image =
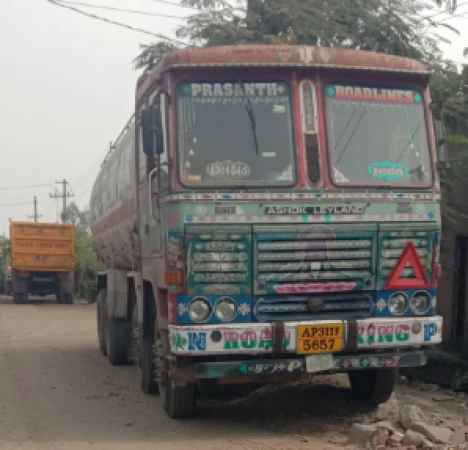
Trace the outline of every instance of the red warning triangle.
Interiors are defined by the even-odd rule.
[[[430,286],[428,279],[413,242],[409,242],[402,254],[398,262],[389,277],[385,286],[385,289],[412,289],[429,288]],[[416,278],[401,278],[402,273],[408,262],[411,264],[415,277]]]

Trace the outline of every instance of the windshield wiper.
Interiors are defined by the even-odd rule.
[[[257,132],[256,118],[251,101],[246,94],[243,85],[243,83],[239,76],[237,78],[241,91],[243,95],[244,103],[245,108],[250,120],[256,153],[259,156],[259,148]]]
[[[412,134],[406,145],[403,149],[396,161],[398,163],[405,152],[406,150],[409,146],[418,130],[420,129],[422,123],[421,121]]]
[[[338,165],[345,152],[348,147],[349,144],[354,136],[354,135],[362,120],[367,111],[367,108],[364,108],[364,109],[355,126],[351,134],[342,151],[336,163],[336,165]]]

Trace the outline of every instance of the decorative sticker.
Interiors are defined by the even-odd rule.
[[[356,282],[340,282],[333,283],[320,283],[298,284],[290,284],[276,285],[272,287],[277,293],[282,294],[299,294],[321,292],[335,292],[352,291],[356,286]]]
[[[183,253],[182,238],[179,233],[170,232],[168,233],[167,250],[167,262],[168,268],[175,268],[179,269],[183,268]]]
[[[408,177],[409,171],[407,167],[403,165],[397,163],[393,163],[389,161],[382,162],[376,162],[369,164],[368,169],[368,174],[374,178],[381,179],[388,181],[402,179]]]
[[[225,161],[209,163],[206,167],[206,172],[210,177],[215,178],[220,178],[241,179],[249,177],[251,173],[251,168],[248,164],[241,162],[234,162],[230,160],[225,160]]]
[[[283,94],[287,91],[287,87],[286,83],[277,83],[273,82],[267,83],[261,83],[192,83],[182,85],[179,89],[179,93],[188,96],[196,98],[217,97],[276,97]]]
[[[186,177],[186,181],[189,182],[197,183],[202,181],[201,179],[201,175],[195,174],[187,174]]]
[[[303,206],[271,206],[265,207],[264,211],[266,215],[299,215],[303,214],[312,215],[324,215],[328,214],[335,215],[360,215],[365,213],[365,207],[354,205],[334,205],[330,206],[309,206],[311,207]]]
[[[334,178],[336,182],[341,183],[349,183],[350,181],[349,179],[344,176],[344,174],[335,167],[333,169],[334,174]]]
[[[279,113],[279,114],[287,112],[286,111],[286,107],[283,105],[274,105],[273,110],[274,113]]]
[[[411,90],[388,89],[382,88],[376,88],[353,86],[333,85],[326,88],[327,95],[339,99],[365,101],[400,103],[422,103],[422,96],[419,92]]]
[[[273,334],[271,324],[259,323],[253,323],[237,324],[231,323],[214,325],[198,324],[194,326],[181,326],[169,325],[169,332],[172,352],[176,354],[228,354],[237,353],[252,354],[273,353]],[[378,319],[374,318],[369,319],[357,320],[358,335],[356,339],[358,349],[369,348],[383,348],[402,347],[414,345],[433,345],[441,342],[442,334],[442,317],[438,316],[431,317]],[[286,353],[297,353],[297,328],[305,323],[309,326],[320,325],[321,321],[312,320],[305,322],[285,322],[283,345]],[[310,358],[309,363],[310,369],[315,370],[318,366],[329,365],[329,361],[325,361],[325,358]],[[353,363],[343,361],[342,368],[349,369],[354,367]],[[341,324],[347,321],[328,321],[332,324]],[[367,363],[363,361],[356,368],[366,367]],[[344,356],[346,360],[354,357]],[[387,366],[391,361],[383,362]]]

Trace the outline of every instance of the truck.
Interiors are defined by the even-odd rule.
[[[98,275],[97,324],[99,347],[113,365],[136,364],[142,390],[149,394],[159,393],[164,410],[171,419],[194,416],[199,387],[305,381],[320,373],[347,372],[352,390],[359,400],[374,405],[387,401],[393,392],[398,368],[423,366],[426,362],[425,349],[442,341],[442,317],[436,314],[441,221],[438,167],[446,158],[442,125],[432,120],[428,70],[417,60],[358,50],[304,46],[247,45],[176,50],[137,80],[134,112],[102,164],[91,194],[92,237],[103,269]]]
[[[73,304],[75,259],[75,237],[74,226],[70,224],[19,222],[11,221],[10,226],[10,258],[9,269],[11,273],[11,288],[14,304],[27,304],[29,294],[38,296],[55,295],[58,303],[63,304]]]

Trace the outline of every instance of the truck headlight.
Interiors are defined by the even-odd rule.
[[[223,322],[229,322],[236,318],[237,312],[237,304],[231,299],[226,297],[220,299],[215,306],[215,313],[218,319]]]
[[[211,313],[211,305],[206,299],[202,298],[194,298],[190,303],[188,308],[188,312],[191,319],[196,322],[205,322],[209,317]]]
[[[427,292],[419,291],[421,292],[416,292],[413,296],[410,302],[411,309],[412,309],[414,313],[420,315],[425,313],[429,309],[430,303],[430,297],[428,293]]]
[[[392,295],[388,301],[388,308],[390,312],[394,315],[401,315],[407,310],[408,306],[408,301],[407,296],[401,293],[396,293]]]

